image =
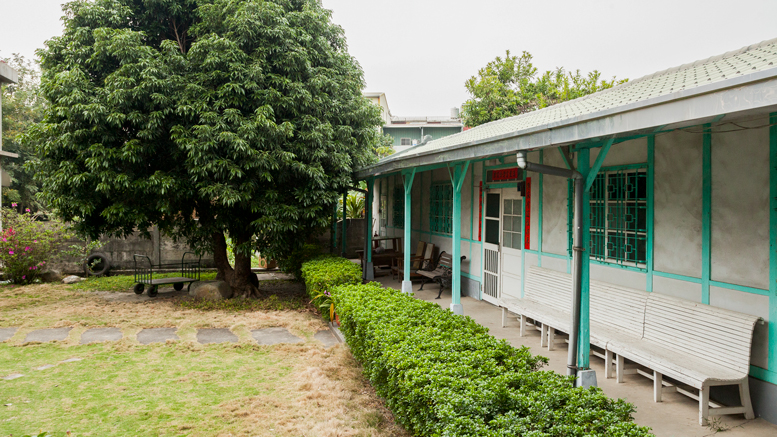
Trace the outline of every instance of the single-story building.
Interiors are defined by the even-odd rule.
[[[368,181],[368,214],[382,218],[378,229],[366,229],[366,235],[402,236],[405,254],[423,240],[453,255],[452,311],[462,314],[460,296],[465,295],[497,304],[525,298],[532,271],[572,276],[575,250],[583,254],[579,354],[578,366],[586,367],[589,344],[589,294],[592,283],[608,285],[611,291],[676,297],[696,311],[724,309],[755,317],[750,348],[742,348],[750,394],[740,385],[740,396],[751,398],[755,413],[777,424],[777,64],[776,38],[718,56],[661,71],[594,94],[420,144],[358,171],[357,178]],[[583,180],[581,245],[575,249],[573,226],[575,190],[572,178],[525,170],[518,165],[518,152],[525,153],[529,163],[576,171]],[[718,340],[694,339],[727,350],[726,327],[709,329],[721,333]],[[682,326],[686,316],[678,312],[674,320]],[[695,396],[710,396],[706,384]],[[667,366],[683,366],[675,356]],[[664,376],[684,382],[669,370]],[[660,401],[661,373],[656,372],[658,383]],[[372,272],[368,257],[365,276]]]

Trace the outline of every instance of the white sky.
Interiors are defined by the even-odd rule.
[[[534,0],[322,0],[325,7],[334,10],[333,20],[345,29],[350,52],[364,68],[368,91],[386,92],[392,115],[448,115],[451,108],[460,106],[467,98],[464,81],[507,49],[516,54],[526,49],[534,56],[535,64],[541,71],[558,67],[588,71],[598,69],[604,76],[633,79],[664,69],[733,50],[777,36],[777,1],[773,0]],[[15,51],[31,58],[44,41],[62,33],[60,0],[0,0],[0,56],[6,57]]]

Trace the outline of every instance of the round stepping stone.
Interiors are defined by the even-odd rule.
[[[267,345],[271,345],[281,343],[298,343],[303,341],[302,339],[290,333],[286,328],[278,327],[268,328],[251,331],[252,337],[256,340],[258,344]]]
[[[80,341],[82,345],[95,342],[114,341],[118,341],[122,339],[123,335],[119,328],[111,327],[107,328],[93,328],[86,331],[82,334]]]
[[[71,327],[65,328],[53,328],[36,330],[28,333],[25,339],[25,342],[38,342],[61,341],[66,339],[69,334]]]
[[[9,327],[11,328],[0,328],[0,342],[3,342],[9,340],[15,334],[18,329],[19,328],[13,327]]]
[[[140,343],[145,345],[153,343],[164,343],[168,340],[178,340],[179,338],[176,333],[178,328],[148,328],[140,331],[137,335],[137,341]]]
[[[203,329],[199,329],[197,333],[197,341],[201,344],[232,342],[238,342],[238,337],[228,329],[224,328],[207,328]]]
[[[314,338],[324,344],[325,348],[329,348],[339,344],[339,341],[332,332],[331,330],[327,329],[326,330],[318,331],[314,336]]]

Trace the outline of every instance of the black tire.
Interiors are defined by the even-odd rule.
[[[184,285],[184,283],[179,283],[181,282],[173,284],[173,288],[177,291],[179,291],[183,289]]]
[[[111,267],[110,261],[106,254],[101,253],[97,252],[88,256],[85,263],[85,270],[89,276],[102,276],[106,275],[109,271]]]
[[[157,285],[153,285],[149,287],[147,291],[147,295],[152,298],[157,296],[158,294],[158,290]]]
[[[133,286],[133,292],[138,295],[142,294],[144,290],[144,284],[140,283],[138,283]]]

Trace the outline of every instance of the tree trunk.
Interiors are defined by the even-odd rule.
[[[230,264],[227,255],[227,247],[226,240],[223,233],[213,233],[214,249],[214,260],[218,270],[216,279],[225,281],[232,288],[234,297],[242,297],[246,298],[259,297],[258,288],[257,289],[258,281],[256,276],[251,270],[251,258],[234,249],[235,261],[234,269]],[[233,241],[235,247],[250,241],[250,234],[239,234],[234,236]]]

